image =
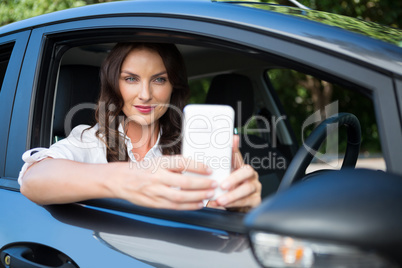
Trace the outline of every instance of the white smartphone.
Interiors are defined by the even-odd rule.
[[[231,106],[225,105],[189,104],[184,109],[183,132],[182,155],[197,162],[201,162],[209,166],[212,170],[212,174],[208,176],[197,174],[199,176],[204,176],[216,180],[219,184],[231,173],[232,151],[234,124],[234,111]],[[215,192],[215,196],[210,200],[214,200],[225,192],[218,187]]]

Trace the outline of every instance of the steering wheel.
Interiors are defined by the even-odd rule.
[[[341,169],[348,167],[354,168],[356,164],[359,152],[361,140],[361,135],[360,122],[355,115],[348,113],[338,113],[328,118],[319,124],[313,131],[298,150],[285,173],[279,186],[278,192],[287,189],[295,182],[300,180],[305,174],[306,170],[318,149],[327,136],[327,132],[336,130],[342,126],[347,126],[347,146]]]

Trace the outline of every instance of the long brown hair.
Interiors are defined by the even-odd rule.
[[[122,110],[124,103],[119,87],[119,80],[122,64],[127,55],[133,50],[139,48],[147,48],[156,51],[161,57],[167,71],[168,78],[173,87],[169,108],[159,120],[159,124],[161,133],[159,144],[162,154],[179,154],[181,149],[181,140],[180,142],[182,124],[181,119],[181,112],[186,104],[189,93],[189,89],[186,70],[182,56],[176,46],[172,44],[152,43],[141,43],[134,42],[130,43],[118,43],[111,51],[103,63],[100,71],[101,89],[98,105],[95,115],[99,128],[96,133],[97,137],[105,142],[107,149],[107,162],[128,161],[127,149],[125,145],[125,135],[121,135],[118,130],[119,124],[124,123],[127,119]]]

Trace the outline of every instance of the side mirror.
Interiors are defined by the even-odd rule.
[[[268,198],[257,208],[249,213],[245,219],[245,224],[248,230],[253,252],[260,263],[265,267],[399,267],[402,263],[402,177],[380,171],[357,169],[331,171],[320,173],[306,181],[300,182],[286,190]]]

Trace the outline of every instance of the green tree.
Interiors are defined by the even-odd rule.
[[[17,21],[25,19],[43,14],[65,9],[103,2],[109,2],[113,0],[2,0],[0,3],[0,26],[8,24]]]
[[[68,8],[82,6],[86,4],[84,1],[80,0],[76,1],[77,0],[3,0],[0,4],[0,25],[4,25],[13,22],[36,16],[47,13]]]

